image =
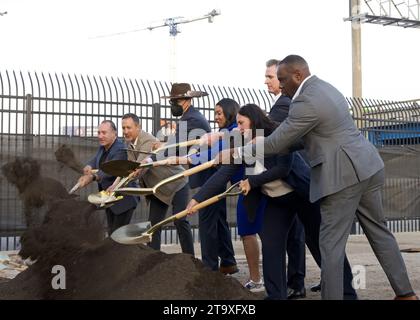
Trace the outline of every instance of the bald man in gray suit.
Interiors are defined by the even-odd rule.
[[[395,239],[391,232],[387,229],[382,207],[381,190],[384,183],[384,164],[376,149],[361,133],[356,127],[350,114],[346,100],[338,90],[328,83],[310,74],[308,65],[302,57],[292,54],[279,63],[277,73],[283,93],[292,98],[288,117],[268,138],[257,140],[257,144],[263,144],[265,155],[289,153],[288,148],[301,138],[308,156],[311,169],[310,194],[311,203],[321,199],[321,215],[322,219],[320,232],[322,299],[343,299],[343,264],[346,243],[356,214],[370,244],[387,276],[396,295],[396,299],[418,299],[413,290],[409,281],[406,268]],[[226,161],[230,155],[234,157],[250,157],[258,147],[250,145],[243,148],[232,149],[219,156],[220,161]]]

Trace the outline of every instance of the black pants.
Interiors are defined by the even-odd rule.
[[[175,221],[174,224],[177,230],[181,246],[182,252],[190,254],[194,256],[194,248],[191,227],[186,217]],[[149,219],[152,225],[153,225],[165,219],[169,206],[154,196],[149,196],[150,204]],[[173,215],[185,209],[189,200],[189,185],[187,184],[175,194],[172,202],[173,208],[172,207]],[[160,250],[161,244],[161,228],[152,235],[152,240],[149,244],[149,246],[156,250]]]
[[[305,237],[304,228],[298,217],[296,216],[288,233],[287,244],[287,253],[288,257],[287,270],[287,287],[292,289],[301,291],[305,288],[306,262]]]
[[[263,265],[263,272],[266,289],[269,299],[287,299],[286,256],[286,245],[288,232],[293,222],[297,211],[298,216],[304,227],[305,233],[305,241],[314,259],[321,269],[321,255],[319,245],[319,234],[321,218],[319,203],[312,203],[293,192],[281,197],[273,198],[269,198],[267,204],[262,229],[260,235],[262,243]],[[349,263],[346,256],[344,263],[344,295],[346,298],[353,299],[357,297],[356,293],[351,283],[353,278]]]
[[[107,223],[108,227],[108,235],[110,235],[117,229],[121,227],[130,223],[132,217],[133,211],[134,213],[135,208],[130,209],[120,214],[116,214],[111,211],[109,207],[106,210]]]
[[[231,239],[231,234],[227,220],[226,205],[226,199],[222,199],[222,200],[199,211],[199,227],[202,262],[211,269],[215,271],[219,270],[219,256],[220,258],[220,266],[228,266],[235,265],[236,261],[234,257],[234,251]]]

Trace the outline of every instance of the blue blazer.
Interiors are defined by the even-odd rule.
[[[127,160],[127,153],[125,149],[126,145],[117,138],[107,152],[104,162],[107,162],[113,160]],[[123,213],[129,209],[136,208],[139,198],[134,196],[124,195],[123,199],[117,202],[109,208],[114,214],[119,214]],[[112,185],[116,178],[100,170],[98,172],[99,179],[98,183],[98,187],[99,191],[105,190]],[[96,154],[87,164],[91,166],[94,169],[99,169],[99,164],[100,159],[104,152],[106,152],[104,147],[100,146]],[[131,182],[127,185],[131,187],[136,187],[135,182]]]
[[[291,99],[285,95],[281,95],[272,107],[268,115],[270,119],[280,124],[288,117],[290,104],[291,104]],[[304,161],[308,163],[308,158],[304,149],[303,142],[300,138],[294,145],[289,148],[292,152],[298,150]]]

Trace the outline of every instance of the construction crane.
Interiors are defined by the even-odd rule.
[[[90,38],[91,39],[101,38],[108,37],[117,36],[125,34],[130,33],[148,30],[151,31],[155,29],[165,27],[169,27],[169,34],[171,38],[170,68],[170,80],[174,83],[176,79],[176,44],[175,40],[176,36],[180,33],[179,26],[181,24],[185,24],[197,21],[204,20],[208,20],[209,23],[213,23],[214,17],[220,15],[221,11],[218,9],[214,9],[206,14],[202,16],[194,18],[175,17],[167,18],[160,22],[156,23],[144,28],[137,29],[109,34],[97,36]]]

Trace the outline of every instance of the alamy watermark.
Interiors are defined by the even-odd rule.
[[[51,285],[54,290],[65,290],[66,288],[66,270],[64,266],[60,265],[54,265],[51,271],[52,274],[56,274],[53,276],[51,281]]]

